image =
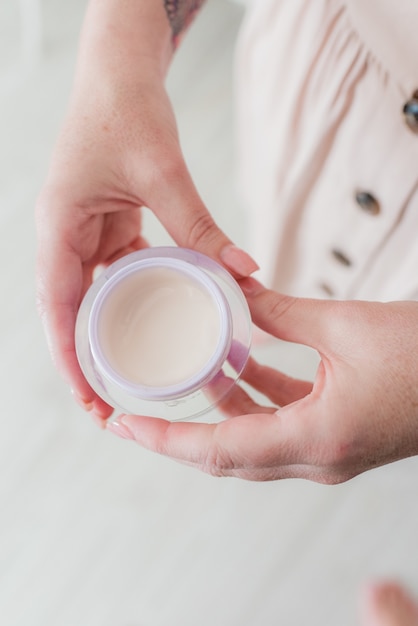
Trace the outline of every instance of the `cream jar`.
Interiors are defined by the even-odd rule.
[[[90,385],[103,399],[118,411],[164,418],[172,421],[193,419],[215,408],[231,390],[240,376],[248,358],[251,340],[251,319],[246,301],[237,283],[225,269],[210,258],[191,250],[172,247],[146,249],[127,255],[106,268],[94,282],[84,297],[78,315],[76,329],[76,349],[80,365]]]

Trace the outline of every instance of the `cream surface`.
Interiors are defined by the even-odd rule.
[[[113,369],[129,381],[146,386],[162,387],[176,384],[186,380],[201,370],[215,352],[221,334],[221,320],[217,305],[210,293],[196,281],[181,272],[165,268],[149,268],[129,277],[118,285],[103,305],[99,321],[99,337],[104,355]]]

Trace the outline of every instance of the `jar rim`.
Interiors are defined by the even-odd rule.
[[[88,330],[90,349],[94,360],[101,376],[119,387],[125,393],[138,399],[163,401],[178,400],[197,391],[218,373],[230,350],[232,339],[232,319],[229,305],[222,291],[213,279],[198,267],[184,260],[162,256],[155,257],[138,259],[132,263],[120,268],[110,276],[100,289],[92,305],[88,321]],[[175,384],[164,386],[142,385],[123,376],[110,364],[102,349],[99,334],[99,319],[104,307],[114,291],[124,281],[131,277],[153,269],[168,269],[188,277],[205,290],[215,304],[219,316],[220,326],[220,332],[216,347],[206,364],[191,376]]]

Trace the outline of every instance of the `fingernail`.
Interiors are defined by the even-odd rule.
[[[89,414],[91,418],[97,426],[101,429],[105,429],[106,425],[106,418],[104,417],[99,413],[94,410],[91,410]]]
[[[123,416],[119,416],[116,420],[107,423],[106,428],[108,430],[113,434],[123,439],[134,440],[134,436],[131,430],[124,424],[120,421]]]
[[[247,277],[239,281],[240,286],[245,295],[250,296],[255,296],[262,292],[264,289],[263,285],[255,279],[251,277]]]
[[[80,407],[89,412],[93,409],[94,402],[90,400],[88,400],[82,397],[73,389],[71,389],[71,393],[72,393],[74,399]]]
[[[220,257],[224,264],[230,269],[242,276],[248,276],[259,269],[258,265],[249,254],[232,244],[228,244],[220,253]]]

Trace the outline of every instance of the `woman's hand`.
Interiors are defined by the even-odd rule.
[[[117,0],[92,0],[86,19],[74,89],[68,115],[54,153],[49,174],[37,205],[38,253],[38,304],[55,364],[73,390],[76,399],[100,421],[108,417],[113,410],[95,394],[83,376],[75,354],[74,333],[76,316],[82,297],[89,286],[95,269],[147,244],[141,232],[141,205],[150,208],[178,244],[207,254],[225,265],[237,276],[247,276],[258,267],[247,254],[236,248],[215,224],[193,184],[181,152],[174,115],[164,87],[164,76],[171,47],[171,30],[162,4],[147,0],[124,4],[123,12]]]
[[[265,289],[255,279],[243,279],[241,285],[247,297],[254,321],[263,330],[282,339],[311,346],[317,350],[321,359],[314,383],[292,379],[271,368],[258,365],[251,359],[243,375],[244,380],[266,396],[280,408],[266,409],[255,403],[243,389],[237,388],[220,407],[232,418],[217,424],[171,423],[153,418],[133,416],[121,416],[116,423],[107,425],[111,431],[136,440],[140,445],[218,476],[233,476],[253,480],[270,480],[293,477],[304,478],[323,483],[339,483],[367,470],[418,453],[418,302],[381,303],[310,300],[287,297]]]

